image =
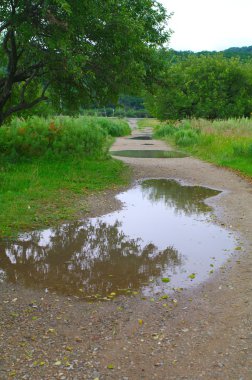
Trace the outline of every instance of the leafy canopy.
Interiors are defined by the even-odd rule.
[[[164,8],[159,2],[152,0],[41,0],[1,0],[0,8],[0,123],[14,112],[33,107],[41,101],[47,100],[49,95],[55,104],[60,108],[77,109],[78,105],[87,105],[95,103],[104,104],[114,99],[119,93],[133,91],[151,81],[160,66],[156,53],[156,49],[168,41],[169,35],[166,26],[169,17]]]
[[[147,94],[146,99],[146,104],[151,113],[162,120],[169,119],[181,119],[187,117],[207,118],[210,119],[249,116],[252,110],[252,62],[242,62],[236,58],[228,59],[219,54],[198,56],[192,55],[180,61],[176,61],[167,65],[167,69],[160,75],[161,79],[153,91]]]

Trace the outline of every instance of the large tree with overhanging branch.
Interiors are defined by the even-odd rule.
[[[168,15],[163,7],[159,2],[151,0],[15,0],[1,0],[0,7],[0,124],[11,115],[19,111],[31,108],[37,104],[50,98],[56,104],[62,107],[77,109],[79,104],[86,105],[97,103],[101,105],[116,98],[120,92],[131,91],[151,82],[160,63],[157,57],[156,49],[168,41],[169,35],[167,28]]]

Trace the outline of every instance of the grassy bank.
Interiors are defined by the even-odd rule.
[[[252,119],[241,118],[243,119],[231,119],[224,121],[218,120],[214,121],[210,121],[199,119],[170,124],[163,124],[155,127],[155,137],[167,140],[170,143],[202,159],[216,164],[222,166],[234,169],[239,171],[247,176],[252,177]]]
[[[108,149],[113,140],[113,136],[123,135],[129,132],[127,124],[121,121],[98,118],[57,118],[53,120],[49,120],[38,118],[31,118],[25,121],[15,119],[10,126],[3,127],[0,131],[0,220],[0,237],[12,236],[20,231],[54,225],[64,220],[70,220],[80,216],[85,210],[85,197],[93,192],[122,186],[129,182],[129,169],[119,161],[111,159],[108,153]]]

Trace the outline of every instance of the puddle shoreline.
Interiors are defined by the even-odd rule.
[[[179,151],[167,150],[160,150],[162,149],[154,150],[149,149],[143,150],[138,149],[134,150],[126,150],[110,151],[110,155],[117,157],[126,157],[137,158],[154,159],[152,158],[158,159],[179,158],[183,158],[188,157],[188,155],[184,153]]]
[[[161,178],[149,179],[144,178],[135,182],[134,186],[116,196],[122,205],[121,209],[97,218],[89,218],[73,223],[65,224],[60,227],[20,235],[22,241],[5,243],[8,251],[11,264],[12,272],[8,274],[9,281],[20,283],[26,286],[36,288],[35,284],[39,278],[40,288],[46,288],[63,294],[83,296],[83,299],[111,299],[118,295],[123,294],[141,293],[145,296],[153,297],[170,291],[174,288],[195,286],[209,278],[205,274],[202,276],[196,262],[188,265],[188,260],[180,241],[180,236],[173,241],[162,242],[165,236],[165,229],[162,236],[155,234],[149,239],[150,234],[156,229],[161,231],[163,224],[169,222],[173,229],[179,229],[181,222],[187,225],[188,232],[183,231],[179,234],[189,234],[189,239],[184,245],[190,245],[190,234],[196,236],[194,230],[200,229],[202,234],[206,235],[210,233],[209,225],[212,223],[212,233],[218,234],[220,229],[224,231],[223,227],[211,222],[210,217],[211,210],[206,202],[222,194],[217,190],[199,186],[188,185],[185,181]],[[219,264],[208,259],[209,272],[217,270]],[[151,221],[154,225],[147,223],[148,213],[138,218],[139,213],[143,214],[147,208],[151,216]],[[148,234],[139,227],[145,222]],[[142,208],[134,215],[135,210],[140,204]],[[181,274],[186,271],[186,275],[181,280]],[[194,229],[189,223],[198,224]],[[168,188],[171,195],[165,196]],[[189,193],[192,201],[186,200]],[[187,219],[191,213],[192,222]],[[176,221],[179,213],[181,221]],[[173,208],[173,217],[169,214]],[[162,279],[167,278],[167,285]],[[201,228],[205,222],[206,228]],[[198,244],[203,244],[199,238]],[[60,273],[55,279],[55,273]],[[215,244],[213,238],[211,245]],[[104,257],[100,259],[101,252]],[[182,265],[187,265],[185,270]],[[89,275],[90,270],[94,275]],[[199,214],[201,219],[197,220]]]

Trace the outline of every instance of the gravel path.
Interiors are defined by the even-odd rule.
[[[62,297],[46,291],[36,291],[19,286],[1,283],[0,308],[0,379],[105,379],[131,380],[146,379],[227,379],[248,380],[252,379],[252,332],[251,327],[252,305],[252,185],[232,172],[214,166],[189,157],[176,159],[151,159],[119,158],[132,166],[134,179],[145,178],[167,178],[182,179],[191,184],[201,185],[223,190],[222,196],[210,199],[218,221],[239,233],[242,250],[204,284],[192,290],[175,293],[173,299],[164,307],[164,302],[152,302],[142,299],[139,295],[117,298],[109,303],[88,304],[75,297]],[[90,215],[102,214],[120,206],[114,199],[114,192],[107,192],[99,196],[95,196],[90,199]],[[163,142],[152,140],[154,146],[142,145],[145,141],[119,138],[111,150],[138,149],[167,149]],[[138,133],[135,129],[133,135]]]

